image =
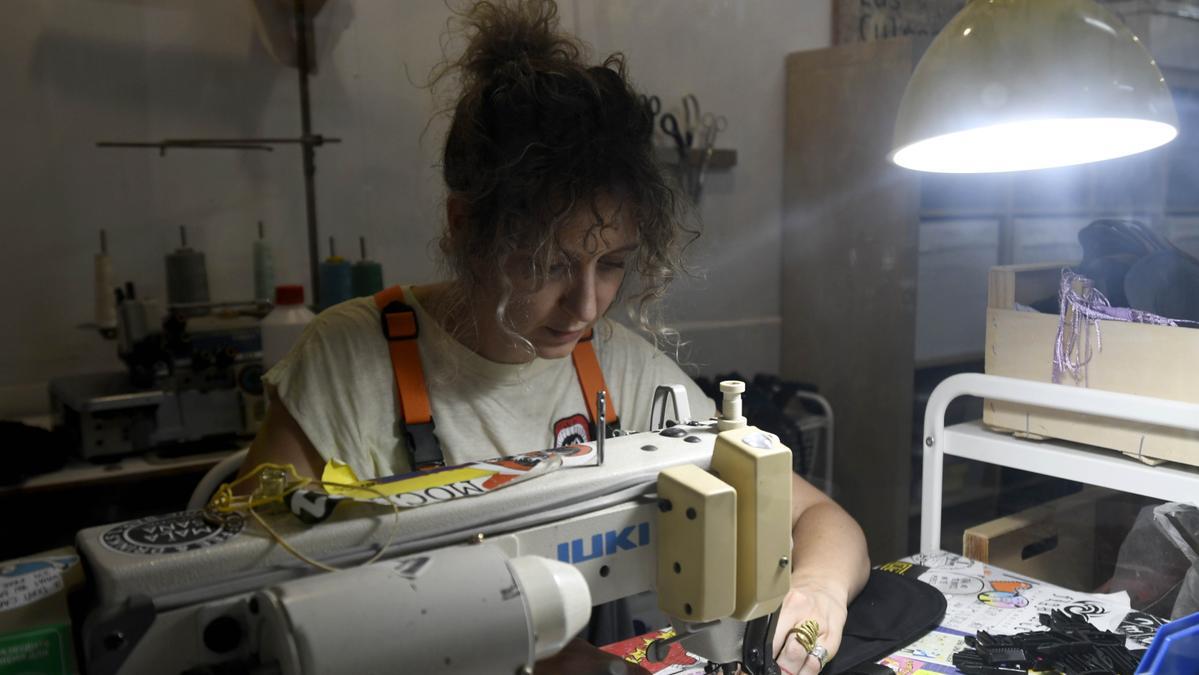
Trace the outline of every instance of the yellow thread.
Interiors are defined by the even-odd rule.
[[[349,568],[338,568],[320,562],[302,553],[279,534],[256,512],[254,508],[273,503],[283,503],[287,495],[310,484],[368,491],[387,501],[393,508],[395,518],[391,532],[386,543],[381,546],[374,556],[359,565],[368,565],[379,560],[394,541],[398,533],[400,521],[400,511],[398,505],[377,489],[367,486],[317,480],[300,475],[292,464],[281,465],[268,463],[259,465],[243,476],[220,486],[204,510],[220,520],[229,515],[245,509],[283,549],[302,561],[325,571],[336,571]],[[259,488],[246,497],[233,495],[233,487],[255,477],[260,478]]]

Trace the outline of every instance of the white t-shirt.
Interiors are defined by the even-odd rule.
[[[370,296],[336,305],[317,316],[285,358],[263,376],[324,459],[337,458],[349,464],[360,479],[410,472],[409,454],[397,419],[394,377],[379,312]],[[491,362],[455,341],[420,305],[409,288],[405,288],[405,302],[415,309],[419,327],[418,343],[438,440],[448,465],[591,440],[588,430],[589,418],[572,359],[538,359],[520,365]],[[694,419],[706,419],[715,413],[715,405],[671,359],[626,327],[604,318],[595,328],[593,342],[609,394],[624,430],[648,430],[654,388],[660,384],[685,384]]]

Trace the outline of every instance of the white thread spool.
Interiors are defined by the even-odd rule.
[[[95,324],[102,330],[116,329],[117,320],[111,259],[107,251],[106,230],[100,229],[100,251],[94,255],[94,304]]]

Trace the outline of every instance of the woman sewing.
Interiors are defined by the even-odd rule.
[[[715,407],[674,362],[642,337],[605,316],[622,294],[643,330],[662,337],[653,309],[680,268],[680,251],[687,239],[678,198],[653,158],[653,118],[630,85],[620,54],[589,66],[577,41],[558,32],[555,6],[548,0],[509,4],[480,2],[462,16],[469,45],[439,77],[455,76],[461,87],[444,147],[442,170],[447,189],[446,223],[439,242],[450,280],[393,289],[380,297],[354,299],[321,313],[288,356],[264,376],[273,404],[244,464],[247,469],[264,462],[292,463],[302,474],[319,477],[327,460],[336,457],[365,478],[593,440],[599,416],[579,373],[594,370],[613,399],[609,419],[632,429],[648,429],[653,387],[663,383],[685,383],[696,419],[707,419]],[[865,582],[868,566],[862,530],[842,509],[799,477],[793,477],[792,589],[785,601],[774,646],[783,673],[814,675],[837,651],[847,604]]]

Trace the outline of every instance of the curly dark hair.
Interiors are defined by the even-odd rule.
[[[497,313],[501,326],[508,326],[505,308],[513,286],[502,270],[515,252],[530,256],[531,277],[541,283],[559,248],[555,236],[562,224],[586,209],[595,217],[592,233],[607,227],[596,201],[614,199],[621,214],[636,224],[639,248],[631,267],[639,277],[629,309],[639,325],[658,339],[673,335],[660,324],[655,309],[672,279],[682,271],[681,252],[699,233],[686,224],[687,206],[654,158],[652,114],[629,82],[623,54],[610,54],[601,65],[586,65],[584,48],[578,40],[559,31],[556,5],[550,0],[513,0],[506,2],[478,2],[458,14],[459,29],[467,41],[466,51],[434,72],[433,83],[452,73],[461,87],[444,147],[443,175],[451,197],[465,205],[462,225],[448,225],[439,242],[447,266],[467,295],[481,284],[499,284],[503,299]],[[497,263],[480,273],[479,260]]]

